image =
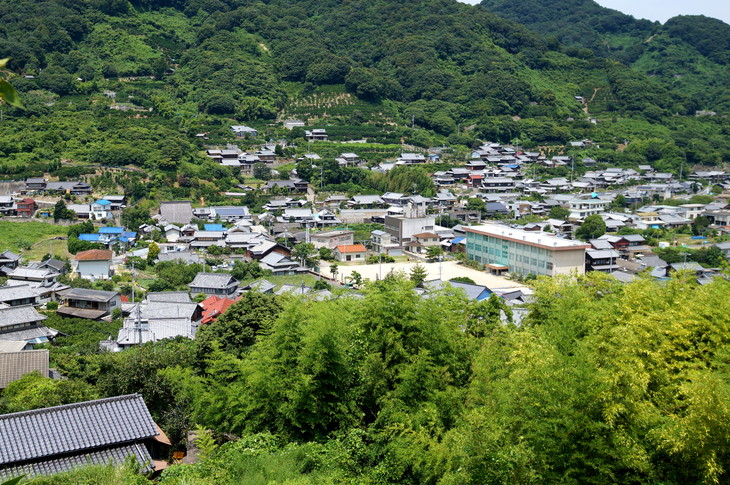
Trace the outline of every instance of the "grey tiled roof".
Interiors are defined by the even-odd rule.
[[[43,325],[39,325],[0,333],[0,340],[21,341],[25,341],[29,342],[40,338],[41,340],[56,337],[59,333],[59,331]]]
[[[152,459],[146,447],[142,444],[137,443],[105,448],[85,453],[29,462],[14,467],[0,468],[0,478],[10,478],[22,475],[49,475],[92,464],[97,465],[121,465],[125,460],[127,456],[134,456],[139,464],[141,473],[151,472],[154,468],[152,464]]]
[[[31,306],[15,306],[17,307],[4,308],[0,308],[0,329],[12,325],[33,322],[39,322],[48,318],[48,317],[37,312],[35,308]]]
[[[106,291],[81,288],[71,288],[60,293],[62,297],[78,300],[83,300],[99,302],[107,302],[116,297],[119,293],[112,291]]]
[[[3,415],[0,415],[0,466],[53,457],[61,454],[81,452],[152,438],[158,434],[155,424],[141,396],[137,394],[128,395]]]
[[[222,289],[238,285],[238,281],[229,274],[223,273],[198,273],[193,281],[188,286],[192,288],[213,288]]]
[[[46,267],[57,272],[62,272],[64,267],[66,263],[64,261],[53,259],[49,259],[47,260],[41,264],[41,266]]]
[[[171,291],[167,292],[148,292],[146,298],[150,302],[171,302],[186,303],[190,303],[191,301],[190,297],[187,291]]]
[[[118,345],[133,345],[182,336],[191,339],[195,337],[197,326],[188,318],[160,318],[149,320],[145,327],[140,330],[134,329],[134,319],[126,319],[123,328],[118,331],[117,342]]]
[[[31,350],[15,352],[0,352],[0,389],[5,388],[10,383],[33,371],[39,371],[43,377],[48,377],[49,373],[49,352],[46,348],[41,350]]]
[[[25,348],[28,342],[22,341],[0,340],[0,353],[5,352],[19,352]]]
[[[30,298],[34,298],[38,297],[38,293],[28,285],[18,285],[16,286],[8,286],[0,287],[0,302],[6,302],[21,299]]]
[[[176,223],[187,224],[191,221],[193,217],[192,204],[188,201],[169,201],[169,202],[160,202],[160,214],[166,221]]]
[[[259,279],[243,287],[244,290],[251,290],[258,291],[262,293],[272,292],[272,290],[277,286],[265,279]]]
[[[153,301],[141,306],[141,317],[146,320],[157,319],[170,319],[183,318],[191,321],[199,305],[194,302],[175,302]],[[130,318],[136,317],[133,314]]]
[[[475,300],[479,297],[486,291],[491,292],[487,287],[482,285],[472,284],[450,281],[445,281],[437,279],[423,283],[428,290],[433,291],[441,290],[447,288],[447,285],[451,285],[454,289],[460,289],[464,291],[468,299]]]

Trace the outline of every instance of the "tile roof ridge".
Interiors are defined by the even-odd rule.
[[[142,399],[141,394],[137,393],[129,394],[80,402],[60,405],[55,406],[5,414],[0,415],[0,420],[15,418],[22,416],[30,416],[36,414],[43,414],[52,410],[80,408],[98,404],[104,402],[112,402],[126,400]]]

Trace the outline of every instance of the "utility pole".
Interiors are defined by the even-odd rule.
[[[380,251],[378,255],[379,259],[379,279],[382,280],[382,254]]]
[[[574,156],[571,156],[571,180],[570,178],[571,183],[572,183],[574,175]]]
[[[140,303],[136,302],[135,293],[136,282],[136,278],[134,262],[132,262],[132,301],[136,306],[136,312],[134,326],[134,332],[138,339],[137,343],[142,345],[141,311]]]
[[[683,165],[685,160],[682,160],[680,164],[680,171],[679,180],[680,182],[683,176]],[[686,153],[684,158],[686,159]]]

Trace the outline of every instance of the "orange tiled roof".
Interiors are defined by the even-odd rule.
[[[335,248],[341,253],[350,253],[365,252],[367,251],[366,247],[362,244],[355,244],[351,245],[340,245]]]
[[[105,250],[93,249],[89,250],[80,252],[76,255],[75,260],[80,261],[94,261],[111,260],[113,257],[113,253],[109,250]]]
[[[234,301],[227,298],[223,298],[215,296],[211,296],[201,302],[200,304],[203,308],[203,317],[201,323],[204,324],[209,324],[216,320],[219,315],[224,313],[230,306],[234,304]]]

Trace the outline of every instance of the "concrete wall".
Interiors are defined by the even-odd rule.
[[[550,275],[570,274],[574,272],[581,274],[585,274],[585,249],[581,248],[580,249],[559,251],[554,251],[554,266],[551,274],[549,271]]]
[[[387,213],[387,209],[347,209],[345,210],[341,210],[338,216],[343,222],[350,223],[369,223],[371,217],[375,216],[384,217]]]
[[[109,278],[110,268],[110,262],[104,261],[78,261],[78,266],[77,271],[80,276],[84,278],[95,279],[105,279]]]

